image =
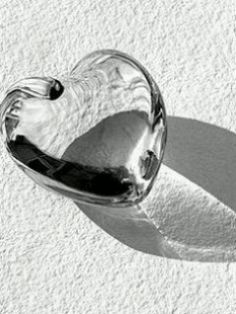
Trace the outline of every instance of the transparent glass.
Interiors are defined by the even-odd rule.
[[[147,196],[152,187],[162,160],[166,141],[167,128],[164,104],[158,86],[145,68],[138,61],[123,53],[112,50],[102,50],[91,53],[81,60],[74,68],[67,79],[59,80],[49,77],[36,77],[23,79],[12,86],[7,92],[1,104],[0,110],[1,120],[1,130],[5,144],[11,156],[20,168],[38,184],[69,197],[76,201],[109,206],[128,206],[139,203]]]

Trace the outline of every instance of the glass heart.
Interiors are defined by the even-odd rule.
[[[146,69],[138,61],[123,53],[112,50],[101,50],[89,54],[78,63],[67,78],[60,81],[50,77],[36,77],[23,79],[12,86],[7,92],[1,104],[0,112],[1,118],[1,130],[5,144],[11,156],[20,168],[37,183],[44,187],[60,193],[77,201],[108,206],[128,206],[138,203],[146,197],[151,189],[158,172],[163,156],[166,140],[167,128],[164,104],[158,87]]]

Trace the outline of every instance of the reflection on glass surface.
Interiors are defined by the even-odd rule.
[[[6,146],[12,157],[27,174],[39,184],[70,197],[77,201],[101,204],[109,206],[126,206],[140,202],[149,192],[156,176],[163,156],[166,138],[166,119],[164,105],[158,87],[147,71],[136,61],[125,54],[111,50],[101,50],[90,54],[80,61],[72,71],[68,79],[61,81],[51,78],[29,78],[21,80],[9,89],[1,105],[1,129]]]

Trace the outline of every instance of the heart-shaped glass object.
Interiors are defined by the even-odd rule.
[[[24,79],[18,82],[8,90],[1,104],[1,130],[5,144],[11,156],[20,168],[36,182],[42,186],[53,190],[71,198],[76,201],[111,206],[128,206],[140,202],[149,192],[157,175],[163,156],[166,140],[166,117],[163,101],[159,90],[155,82],[145,68],[138,62],[126,54],[112,50],[102,50],[91,53],[81,60],[71,72],[68,78],[60,81],[50,77],[36,77]]]

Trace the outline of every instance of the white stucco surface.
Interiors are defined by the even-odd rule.
[[[137,220],[132,219],[133,212],[125,212],[122,219],[115,210],[109,215],[102,209],[76,205],[70,200],[42,189],[22,173],[14,164],[0,143],[0,314],[52,313],[59,314],[69,313],[94,314],[157,314],[236,314],[236,208],[230,208],[192,182],[166,166],[161,167],[158,182],[148,200],[145,208],[148,220],[141,211]],[[235,0],[189,1],[170,0],[166,1],[91,1],[1,0],[0,7],[0,89],[1,94],[13,82],[26,76],[47,76],[58,77],[69,72],[80,58],[94,50],[108,48],[121,50],[133,56],[146,66],[157,82],[163,95],[168,115],[194,119],[236,132],[236,33],[235,29],[236,5]],[[231,163],[230,170],[235,173],[235,164]]]

